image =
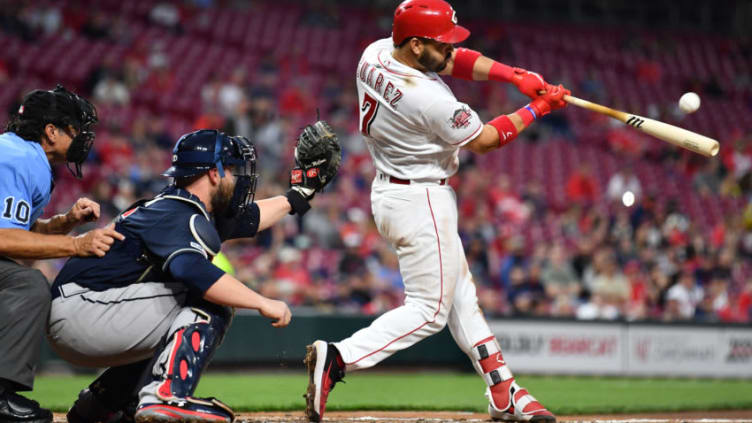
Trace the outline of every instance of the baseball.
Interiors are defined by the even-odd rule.
[[[680,97],[679,104],[679,108],[684,112],[689,114],[695,112],[700,106],[700,98],[696,93],[692,92],[687,92]]]
[[[634,194],[630,191],[625,191],[622,196],[622,202],[625,207],[630,207],[634,204],[635,198]]]

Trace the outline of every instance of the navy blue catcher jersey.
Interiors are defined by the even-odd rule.
[[[73,282],[81,286],[98,291],[140,282],[167,282],[174,281],[168,270],[170,261],[182,254],[198,254],[209,260],[220,251],[221,241],[212,217],[206,210],[204,205],[197,197],[182,189],[170,186],[158,196],[122,213],[115,221],[115,230],[126,236],[123,241],[116,240],[104,257],[74,257],[68,260],[56,278],[52,288],[53,296],[59,292],[58,287],[63,284]]]

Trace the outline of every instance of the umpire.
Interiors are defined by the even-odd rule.
[[[4,134],[0,135],[0,256],[0,422],[24,422],[45,423],[53,421],[51,412],[15,392],[31,390],[39,355],[40,344],[50,308],[50,296],[48,282],[41,272],[21,264],[14,260],[30,260],[74,256],[103,256],[115,239],[123,239],[113,228],[97,229],[76,237],[65,235],[79,224],[97,219],[99,215],[99,204],[85,198],[79,199],[67,213],[53,216],[49,219],[38,219],[49,200],[53,186],[51,165],[66,163],[74,176],[81,177],[81,166],[93,145],[94,133],[91,127],[97,122],[96,109],[86,100],[58,85],[54,90],[35,90],[26,95],[17,113],[12,116]]]

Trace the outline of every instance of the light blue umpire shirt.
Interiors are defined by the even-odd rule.
[[[0,135],[0,202],[0,228],[15,228],[29,230],[34,223],[42,214],[50,199],[52,184],[52,170],[50,164],[42,147],[38,142],[24,140],[13,132],[6,132]]]

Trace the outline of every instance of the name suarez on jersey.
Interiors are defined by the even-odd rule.
[[[360,66],[358,73],[358,78],[364,83],[368,85],[383,97],[385,101],[395,108],[397,107],[397,103],[401,100],[403,94],[401,90],[394,86],[393,82],[388,82],[384,85],[385,78],[383,73],[374,66],[366,61],[363,61]]]

